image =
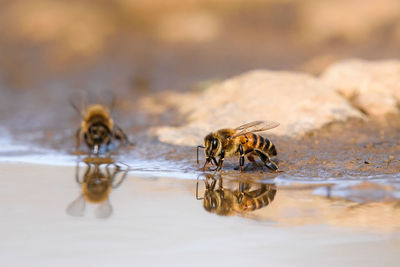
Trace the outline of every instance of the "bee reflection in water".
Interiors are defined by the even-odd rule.
[[[276,194],[276,186],[273,184],[268,184],[252,182],[235,181],[232,183],[236,186],[223,187],[223,178],[219,175],[216,180],[214,174],[206,174],[204,197],[199,197],[199,180],[196,184],[196,198],[199,200],[203,200],[203,206],[206,211],[220,215],[226,216],[235,215],[243,215],[249,212],[257,210],[266,207],[273,201]],[[218,183],[218,189],[217,186],[217,181]]]
[[[76,217],[84,215],[87,201],[88,202],[98,205],[95,211],[95,216],[98,218],[108,218],[112,213],[112,207],[109,200],[109,196],[112,189],[116,188],[122,184],[127,175],[128,168],[123,169],[110,158],[93,157],[89,157],[82,160],[86,165],[86,169],[82,177],[80,177],[79,162],[77,164],[75,177],[76,181],[81,187],[82,192],[78,198],[69,204],[66,210],[69,215]]]

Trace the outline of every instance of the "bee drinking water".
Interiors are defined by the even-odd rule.
[[[278,167],[275,162],[271,160],[271,157],[276,156],[277,152],[274,144],[269,140],[261,136],[254,133],[268,130],[279,126],[279,122],[269,121],[255,121],[240,126],[233,129],[221,129],[215,132],[208,134],[204,139],[204,146],[197,146],[197,162],[198,160],[198,148],[204,148],[205,150],[206,161],[203,167],[203,171],[205,171],[209,163],[217,165],[216,171],[221,170],[225,157],[230,157],[235,155],[239,156],[239,161],[240,171],[243,172],[244,159],[245,155],[250,162],[255,162],[254,156],[258,156],[262,161],[266,167],[273,171],[278,171]],[[217,161],[216,157],[220,159]]]
[[[117,140],[125,145],[133,145],[128,139],[124,132],[114,122],[110,115],[110,112],[108,108],[102,105],[98,104],[91,105],[83,112],[82,112],[72,104],[75,109],[81,114],[82,119],[80,127],[76,130],[76,148],[78,149],[82,141],[86,143],[90,150],[94,155],[98,155],[100,152],[100,148],[104,146],[108,150],[109,146],[113,141]]]

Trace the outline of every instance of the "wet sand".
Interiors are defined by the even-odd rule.
[[[236,266],[247,264],[282,266],[304,265],[313,266],[361,265],[366,266],[396,266],[400,259],[399,210],[396,200],[373,201],[362,205],[348,200],[318,195],[315,191],[316,185],[277,185],[276,197],[268,206],[245,215],[235,216],[218,216],[203,209],[202,201],[195,198],[197,180],[192,179],[146,178],[130,173],[120,186],[112,191],[109,197],[114,212],[106,219],[99,219],[94,216],[96,205],[87,203],[83,217],[72,217],[66,213],[67,206],[80,195],[80,188],[75,181],[75,168],[25,164],[4,164],[0,165],[1,178],[0,182],[2,219],[0,224],[2,237],[0,255],[6,266],[68,266],[75,265],[128,266],[137,265],[141,266],[214,265],[222,264]],[[203,178],[199,180],[199,190],[202,191]],[[226,186],[234,183],[227,181]]]

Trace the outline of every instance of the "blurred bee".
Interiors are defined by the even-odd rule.
[[[244,156],[247,156],[248,160],[252,162],[255,162],[254,156],[258,156],[262,161],[266,167],[273,171],[278,171],[278,167],[276,163],[271,160],[271,156],[276,156],[277,152],[275,146],[270,140],[266,139],[261,136],[254,133],[268,130],[279,126],[279,122],[269,121],[255,121],[240,126],[234,129],[221,129],[213,133],[208,134],[204,139],[204,146],[197,146],[197,161],[199,164],[198,153],[199,148],[204,148],[205,150],[206,161],[202,169],[205,171],[208,164],[213,163],[217,166],[216,171],[220,171],[225,157],[229,157],[235,155],[239,156],[239,161],[240,171],[243,172]],[[219,157],[218,162],[215,157]]]
[[[120,142],[125,145],[129,145],[134,146],[129,141],[127,137],[123,131],[115,124],[113,120],[110,116],[110,112],[108,108],[104,106],[99,104],[95,104],[87,107],[85,111],[81,112],[73,103],[71,103],[74,108],[81,114],[82,119],[81,126],[77,129],[75,139],[76,137],[76,149],[78,149],[82,141],[86,143],[90,150],[93,155],[98,155],[102,146],[105,146],[108,151],[110,145],[114,140],[118,140]]]
[[[112,207],[109,201],[109,195],[112,189],[116,188],[121,185],[127,175],[128,169],[122,170],[120,166],[116,164],[113,159],[96,157],[92,158],[84,158],[83,162],[86,164],[86,169],[82,177],[80,177],[79,162],[77,164],[75,177],[76,181],[81,187],[82,194],[77,199],[70,203],[66,212],[72,216],[83,216],[87,202],[99,204],[95,213],[97,218],[106,218],[110,216],[112,212]],[[101,165],[105,166],[104,170],[100,167]],[[112,171],[109,166],[114,166]]]
[[[268,206],[273,201],[277,191],[275,185],[258,183],[247,183],[239,181],[238,188],[234,190],[222,187],[222,177],[215,179],[213,175],[207,174],[205,182],[206,187],[204,197],[199,198],[198,193],[198,181],[196,185],[196,198],[199,200],[203,200],[203,206],[206,211],[225,216],[237,214],[244,214]],[[217,181],[218,179],[219,185],[217,189],[215,189]]]

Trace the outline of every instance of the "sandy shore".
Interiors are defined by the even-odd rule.
[[[109,197],[114,212],[106,219],[98,219],[94,216],[96,205],[87,203],[83,217],[72,217],[66,213],[66,207],[82,193],[74,178],[75,168],[22,164],[0,164],[0,182],[2,219],[0,223],[1,229],[0,255],[5,266],[166,266],[238,265],[249,264],[280,266],[356,266],[398,266],[400,241],[398,210],[394,201],[382,201],[361,205],[345,200],[335,199],[309,194],[315,190],[315,186],[278,186],[275,198],[268,206],[251,213],[227,217],[209,213],[203,209],[202,201],[195,198],[196,180],[189,180],[165,178],[139,178],[131,173],[118,188],[112,191]]]

